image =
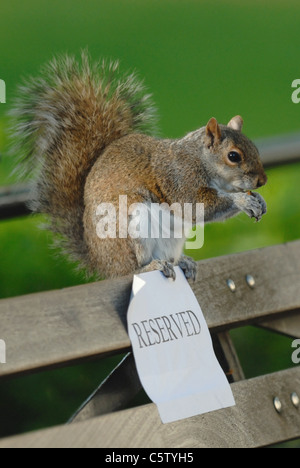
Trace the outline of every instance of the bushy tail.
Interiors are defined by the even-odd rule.
[[[149,95],[145,93],[144,85],[138,81],[134,74],[120,77],[118,62],[91,64],[87,53],[83,53],[79,64],[73,57],[65,56],[54,60],[43,68],[40,78],[32,79],[19,89],[19,95],[12,109],[13,123],[13,138],[17,145],[15,149],[20,156],[20,166],[24,174],[34,175],[34,186],[31,210],[50,215],[52,230],[60,234],[66,239],[65,248],[78,260],[84,263],[86,256],[86,248],[83,231],[84,191],[85,180],[92,166],[108,144],[134,131],[146,133],[153,133],[155,126],[154,118],[155,113]]]

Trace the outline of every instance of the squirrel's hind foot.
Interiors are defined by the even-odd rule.
[[[138,272],[140,273],[144,273],[157,270],[162,272],[166,278],[170,278],[174,280],[176,279],[176,273],[174,269],[174,265],[171,263],[167,261],[163,260],[153,260],[153,261],[144,267]]]
[[[174,280],[176,279],[176,273],[174,269],[174,264],[168,261],[162,260],[153,260],[153,261],[141,269],[138,273],[144,273],[157,270],[162,272],[166,278],[170,278]],[[193,279],[191,280],[196,281],[197,273],[197,264],[192,258],[182,255],[179,261],[178,265],[182,270],[185,276],[188,280]]]
[[[183,255],[180,259],[178,263],[178,265],[182,270],[184,272],[185,276],[188,280],[191,279],[196,282],[197,272],[197,264],[192,258]]]

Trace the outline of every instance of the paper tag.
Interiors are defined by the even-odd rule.
[[[226,377],[215,356],[209,331],[199,304],[181,269],[176,267],[176,281],[166,278],[158,271],[138,275],[134,276],[131,301],[128,312],[128,330],[140,379],[143,386],[150,399],[157,405],[162,422],[167,423],[227,407],[235,405],[234,397]]]

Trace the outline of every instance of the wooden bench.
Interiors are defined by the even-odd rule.
[[[246,380],[228,331],[250,323],[295,338],[300,338],[300,240],[284,244],[198,262],[198,280],[190,285],[200,303],[212,335],[217,356],[232,385],[236,406],[166,425],[161,424],[156,407],[153,403],[126,410],[130,400],[142,389],[136,370],[126,329],[126,315],[130,297],[132,278],[128,277],[59,290],[0,300],[1,336],[9,345],[9,358],[5,365],[0,365],[0,378],[23,374],[121,353],[127,353],[124,359],[114,371],[84,403],[68,424],[0,440],[0,447],[76,447],[133,448],[260,447],[300,438],[300,408],[297,402],[297,394],[300,398],[300,367],[292,364],[290,369]],[[258,143],[266,166],[300,160],[300,135],[290,137],[267,140]],[[16,187],[0,192],[0,218],[28,213],[25,204],[29,196],[26,187]],[[227,283],[229,279],[235,281],[236,291],[232,293]],[[255,284],[247,282],[247,274],[254,278]]]

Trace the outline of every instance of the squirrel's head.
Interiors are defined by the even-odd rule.
[[[257,148],[246,136],[241,133],[243,124],[243,120],[240,116],[236,116],[229,121],[228,125],[219,125],[215,118],[210,119],[205,129],[205,137],[204,135],[205,148],[204,155],[206,168],[213,178],[213,182],[217,185],[219,189],[231,192],[254,190],[266,184],[267,178]]]

